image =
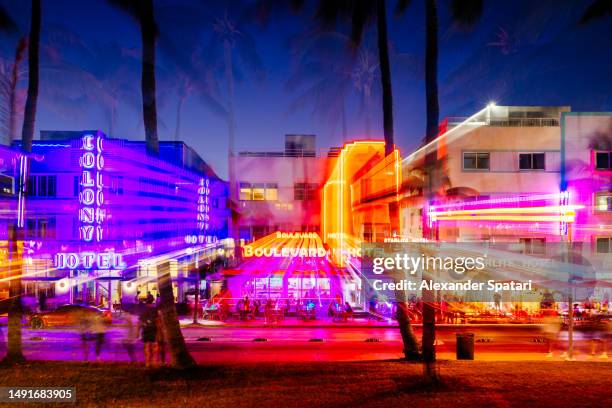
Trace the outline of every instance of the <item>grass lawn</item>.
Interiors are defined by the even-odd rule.
[[[443,361],[438,364],[443,383],[435,388],[425,385],[421,379],[422,365],[391,361],[379,362],[288,364],[260,364],[221,366],[201,366],[188,373],[178,373],[168,369],[146,370],[140,366],[131,366],[123,364],[94,364],[51,362],[30,362],[16,368],[0,368],[0,386],[70,386],[77,388],[77,406],[198,407],[327,407],[409,407],[546,406],[551,407],[574,406],[603,407],[612,406],[612,363],[566,362],[497,362]]]

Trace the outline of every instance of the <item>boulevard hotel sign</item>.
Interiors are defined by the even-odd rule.
[[[104,166],[104,139],[101,135],[85,134],[81,139],[79,166],[81,170],[80,184],[81,190],[78,197],[80,206],[78,215],[79,221],[79,237],[84,247],[96,248],[104,239],[105,230],[106,210],[104,200],[104,178],[103,174]],[[98,269],[102,270],[117,269],[124,269],[126,266],[122,259],[121,255],[108,251],[101,252],[91,251],[85,251],[78,253],[57,253],[54,258],[55,267],[59,269]]]

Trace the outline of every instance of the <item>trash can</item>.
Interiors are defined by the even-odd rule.
[[[474,360],[474,333],[456,333],[456,356],[457,360]]]

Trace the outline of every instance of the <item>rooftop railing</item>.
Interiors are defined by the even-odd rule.
[[[559,121],[557,118],[543,117],[537,118],[493,118],[489,119],[477,118],[465,123],[467,124],[472,123],[486,126],[505,127],[554,127],[559,126]],[[469,118],[465,117],[449,117],[447,122],[451,125],[457,125],[462,124]]]
[[[275,151],[252,149],[236,153],[238,157],[310,157],[338,157],[341,148],[331,147],[333,148],[309,149],[288,149]]]

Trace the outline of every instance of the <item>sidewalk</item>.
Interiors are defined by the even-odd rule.
[[[284,329],[301,328],[379,328],[399,328],[397,322],[391,319],[380,321],[364,318],[356,318],[345,322],[341,321],[334,322],[330,319],[304,320],[292,317],[287,318],[283,321],[272,323],[267,323],[262,319],[242,321],[238,320],[220,321],[199,319],[197,324],[193,324],[193,318],[185,318],[178,319],[182,328],[197,327],[252,328],[280,328]],[[435,327],[446,328],[479,327],[487,327],[500,329],[500,330],[516,328],[535,329],[541,327],[541,324],[529,323],[518,323],[514,324],[504,323],[465,323],[457,324],[437,323]],[[421,328],[423,323],[413,323],[412,328]]]

